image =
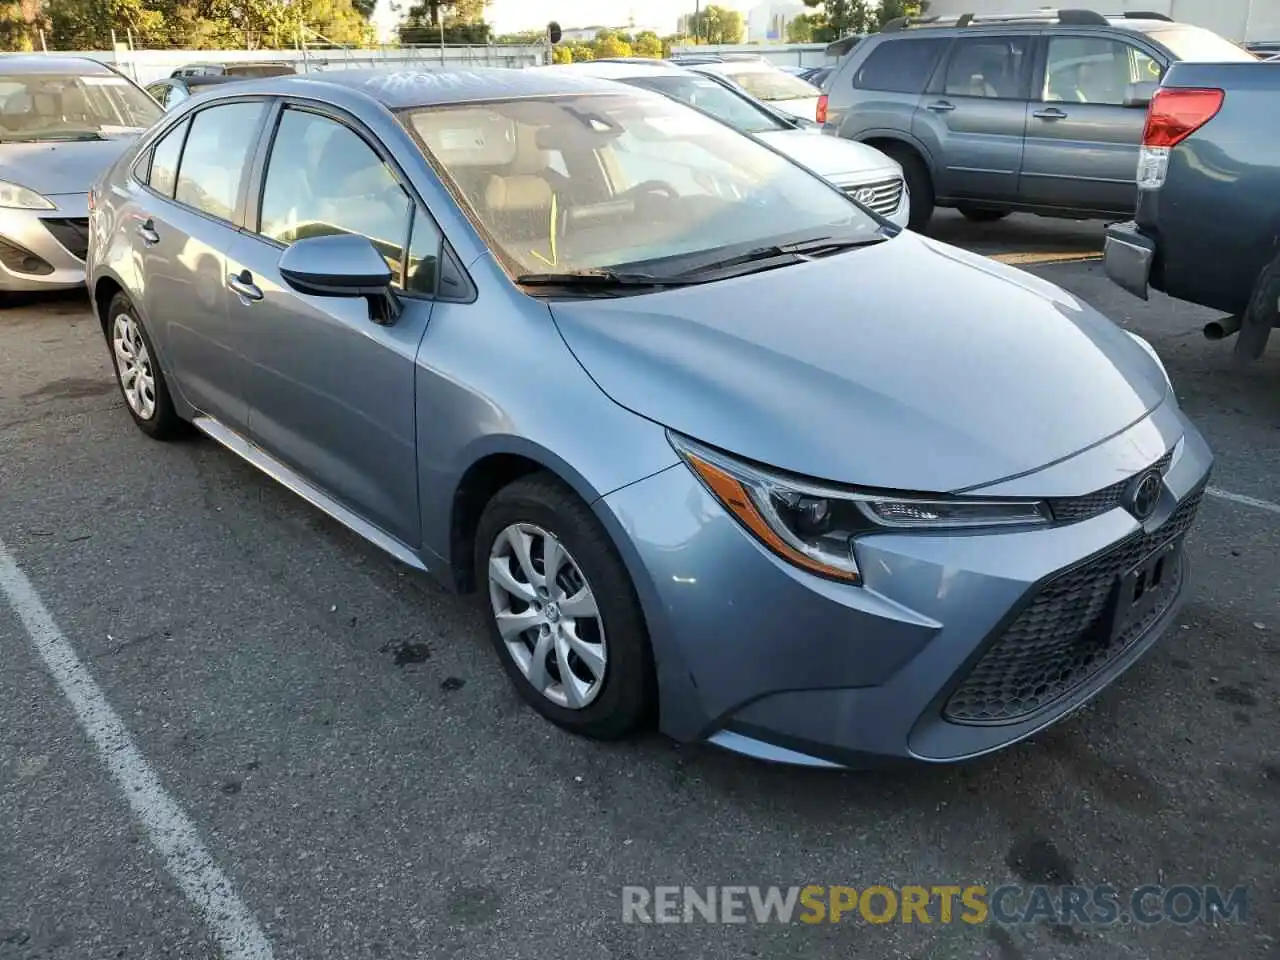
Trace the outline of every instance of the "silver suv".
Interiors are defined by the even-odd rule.
[[[912,198],[911,228],[923,229],[936,206],[955,206],[971,220],[996,220],[1014,210],[1078,218],[1131,216],[1136,202],[1136,165],[1148,103],[1166,68],[1174,61],[1255,61],[1254,55],[1209,30],[1175,22],[1158,13],[1134,12],[1109,17],[1087,10],[1051,10],[1022,15],[901,18],[858,43],[826,81],[818,115],[826,133],[868,143],[901,162]]]

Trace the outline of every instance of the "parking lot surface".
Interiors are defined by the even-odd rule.
[[[976,226],[942,213],[933,234],[1037,272],[1151,340],[1219,461],[1190,546],[1195,584],[1180,625],[1093,706],[1028,743],[964,767],[835,774],[768,766],[656,737],[606,746],[561,734],[522,704],[503,676],[472,605],[441,593],[207,439],[157,445],[132,426],[112,377],[102,335],[82,295],[24,301],[0,312],[0,545],[0,703],[0,959],[149,958],[576,958],[906,957],[933,960],[1257,958],[1278,953],[1280,642],[1280,346],[1248,369],[1233,367],[1229,346],[1201,339],[1204,311],[1158,297],[1145,304],[1116,289],[1101,272],[1099,223],[1063,224],[1027,217]],[[1231,922],[1089,925],[910,924],[623,924],[624,885],[985,884],[1248,886],[1247,915]],[[152,775],[158,792],[120,790]]]

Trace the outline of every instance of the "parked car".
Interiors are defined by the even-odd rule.
[[[187,99],[216,85],[244,81],[243,76],[208,75],[191,75],[180,77],[172,77],[149,84],[144,89],[167,110],[171,109]]]
[[[174,70],[171,76],[175,78],[220,76],[246,78],[258,78],[294,75],[297,71],[293,64],[285,61],[243,61],[227,63],[202,63],[190,64]]]
[[[756,98],[777,109],[816,123],[818,99],[821,93],[813,85],[791,75],[764,61],[723,61],[725,62],[688,64],[689,69],[708,75],[724,76],[732,80]]]
[[[1280,323],[1280,257],[1275,244],[1276,223],[1280,221],[1280,132],[1272,125],[1259,125],[1256,117],[1269,115],[1280,96],[1280,71],[1272,64],[1258,62],[1221,64],[1178,63],[1170,68],[1149,107],[1137,173],[1138,198],[1135,220],[1107,228],[1104,267],[1114,282],[1145,300],[1150,286],[1174,297],[1228,313],[1227,317],[1208,323],[1204,332],[1213,340],[1239,333],[1234,349],[1239,360],[1257,360],[1265,348],[1273,328]]]
[[[834,70],[834,66],[825,66],[805,67],[800,75],[805,80],[812,85],[820,89],[822,88],[826,80]]]
[[[83,57],[9,54],[0,59],[0,292],[53,290],[79,287],[85,283],[84,260],[88,243],[87,194],[92,183],[162,111],[134,82],[108,66]]]
[[[89,283],[131,418],[157,440],[194,425],[392,555],[458,591],[477,591],[497,655],[520,695],[551,721],[580,734],[614,739],[657,721],[671,735],[775,760],[831,767],[887,756],[946,763],[985,753],[1033,734],[1081,706],[1136,661],[1169,626],[1187,583],[1180,545],[1194,518],[1213,457],[1177,403],[1156,352],[1069,294],[1027,273],[881,223],[820,178],[732,128],[669,98],[565,71],[476,70],[454,73],[344,71],[216,89],[169,112],[95,187]],[[692,182],[664,180],[663,156],[702,154]]]
[[[910,202],[899,165],[889,157],[865,145],[822,136],[816,125],[806,125],[798,118],[776,110],[756,99],[725,77],[703,75],[680,67],[651,61],[646,63],[593,61],[537,69],[572,72],[612,80],[665,95],[700,110],[746,134],[756,137],[832,182],[851,197],[903,228],[909,219]],[[691,173],[679,156],[663,157],[669,178],[690,177]]]
[[[972,220],[995,220],[1015,210],[1077,218],[1131,216],[1136,198],[1134,178],[1147,102],[1167,67],[1178,60],[1254,62],[1249,52],[1212,32],[1145,12],[1108,17],[1087,10],[1048,11],[1021,16],[940,18],[895,21],[858,43],[826,84],[819,116],[829,134],[872,144],[901,162],[912,194],[912,229],[923,229],[935,205],[956,207]]]

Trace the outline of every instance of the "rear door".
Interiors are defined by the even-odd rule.
[[[1106,214],[1131,215],[1136,203],[1136,167],[1146,112],[1145,107],[1125,107],[1124,100],[1130,83],[1159,81],[1167,64],[1153,46],[1112,35],[1066,34],[1047,36],[1033,100],[1027,107],[1027,129],[1021,181],[1021,198],[1028,203]]]
[[[915,117],[913,129],[919,138],[937,146],[935,189],[940,198],[995,200],[1015,200],[1022,159],[1034,44],[1032,35],[1003,34],[987,36],[962,36],[953,43],[942,69],[934,77]]]
[[[881,40],[872,47],[862,62],[837,72],[829,80],[829,96],[826,129],[848,139],[863,139],[880,134],[911,135],[913,120],[920,98],[951,42],[948,38],[932,36],[897,36]],[[936,144],[925,144],[931,159]]]
[[[129,226],[147,279],[142,307],[153,327],[161,328],[166,361],[186,399],[198,410],[242,431],[247,425],[247,407],[243,396],[241,334],[227,310],[226,253],[238,235],[235,224],[243,198],[244,174],[266,114],[266,100],[250,99],[213,104],[184,119],[153,146],[145,195]]]

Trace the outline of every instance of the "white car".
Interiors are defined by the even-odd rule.
[[[764,61],[731,61],[690,64],[689,69],[702,74],[727,77],[754,97],[786,113],[815,122],[821,91],[811,84]]]
[[[821,126],[781,112],[751,97],[747,92],[722,76],[653,61],[619,60],[600,60],[533,69],[573,71],[650,90],[687,104],[748,135],[752,135],[837,186],[855,200],[904,229],[909,221],[910,201],[900,164],[875,148],[853,141],[822,135]]]

